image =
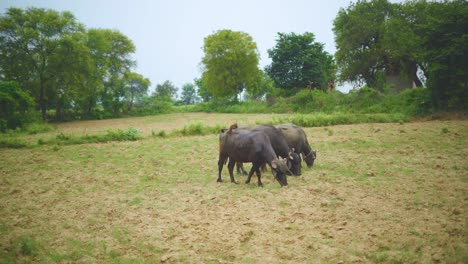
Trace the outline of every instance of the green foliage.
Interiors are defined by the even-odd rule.
[[[38,249],[37,247],[37,243],[29,237],[27,236],[24,237],[23,236],[19,242],[19,251],[22,255],[29,256],[37,254]]]
[[[329,83],[335,81],[335,64],[332,56],[325,51],[322,43],[315,42],[315,37],[313,33],[307,32],[302,35],[279,33],[278,34],[277,42],[274,48],[268,50],[269,57],[272,59],[272,63],[266,67],[266,71],[270,77],[274,80],[276,86],[284,89],[291,90],[291,94],[296,90],[306,88],[313,88],[326,89],[329,85]]]
[[[205,38],[203,48],[204,54],[202,61],[203,72],[202,77],[203,85],[209,93],[216,97],[228,97],[237,102],[237,96],[245,89],[253,94],[257,90],[261,79],[261,73],[258,68],[259,58],[257,47],[251,36],[246,33],[228,30],[220,30]]]
[[[25,10],[17,8],[9,8],[4,16],[0,17],[0,65],[0,76],[3,76],[4,80],[17,80],[21,88],[28,89],[36,101],[41,110],[44,121],[49,102],[47,96],[53,93],[54,85],[46,84],[46,82],[60,81],[52,78],[59,69],[61,65],[52,63],[58,61],[53,59],[59,50],[63,36],[83,31],[83,27],[77,22],[72,14],[68,12],[59,13],[53,10],[49,10],[37,8],[29,8]]]
[[[153,131],[152,132],[152,136],[154,137],[158,137],[163,138],[167,137],[167,133],[163,130],[160,130],[160,131],[156,133]]]
[[[197,78],[193,80],[198,89],[197,91],[203,102],[207,102],[212,100],[213,96],[213,94],[204,86],[202,78]]]
[[[456,1],[434,2],[425,3],[421,1],[409,6],[416,12],[424,11],[425,17],[418,17],[413,25],[420,41],[418,49],[422,64],[427,65],[426,73],[427,79],[427,86],[431,91],[432,99],[436,108],[441,109],[468,109],[468,63],[468,49],[466,44],[468,37],[466,29],[468,26],[468,2],[461,0]]]
[[[467,78],[468,67],[466,63],[468,59],[466,44],[468,22],[468,2],[461,0],[440,2],[419,0],[393,4],[385,0],[375,0],[367,1],[363,0],[352,4],[346,9],[340,10],[334,21],[334,30],[337,47],[336,57],[340,74],[340,80],[360,83],[364,82],[369,86],[384,92],[385,80],[388,76],[397,76],[401,80],[410,80],[420,87],[424,84],[422,80],[426,80],[426,85],[429,90],[433,105],[438,109],[460,110],[468,108],[467,97],[468,99]],[[419,69],[424,76],[416,76]]]
[[[134,109],[131,114],[137,116],[148,115],[152,115],[165,113],[169,113],[174,111],[174,108],[172,103],[161,99],[160,97],[154,95],[150,97],[146,96],[142,98],[139,104],[139,108]]]
[[[133,107],[146,92],[150,82],[140,75],[129,71],[135,64],[130,55],[135,51],[135,47],[129,38],[117,31],[105,29],[94,29],[86,30],[70,12],[61,12],[33,7],[25,9],[10,8],[0,17],[0,75],[2,80],[15,80],[23,91],[28,91],[40,109],[43,120],[50,119],[60,121],[64,120],[114,117],[132,110]],[[48,115],[48,109],[53,109],[54,115]]]
[[[382,123],[405,122],[409,121],[408,117],[403,114],[356,114],[342,113],[330,114],[316,113],[314,114],[309,114],[305,115],[301,114],[285,117],[275,118],[269,123],[272,124],[293,123],[300,126],[307,127],[313,127],[326,126],[346,124],[367,123]]]
[[[0,138],[0,148],[13,148],[15,149],[26,148],[29,146],[28,143],[20,139],[16,138]]]
[[[382,89],[378,85],[378,74],[390,66],[393,62],[390,55],[384,47],[382,40],[385,34],[384,25],[388,17],[391,17],[394,7],[388,0],[374,0],[368,1],[364,0],[351,3],[349,7],[345,9],[341,9],[334,21],[334,25],[333,30],[335,34],[335,40],[337,48],[336,56],[339,72],[339,79],[342,81],[348,81],[360,84],[364,82],[370,87]]]
[[[353,90],[347,95],[339,91],[305,90],[299,91],[296,95],[288,97],[276,97],[273,101],[269,102],[252,100],[236,103],[217,100],[198,104],[183,111],[192,112],[199,112],[242,113],[324,113],[328,114],[343,113],[369,114],[378,113],[401,114],[408,116],[420,116],[429,114],[433,111],[430,96],[430,91],[425,88],[419,88],[409,89],[399,93],[393,94],[384,94],[372,88],[366,87],[362,88]]]
[[[99,143],[103,143],[117,141],[134,141],[142,139],[143,137],[140,132],[136,129],[131,127],[126,130],[116,129],[118,130],[108,130],[106,134],[102,135],[86,135],[77,137],[72,135],[61,133],[56,136],[55,139],[47,140],[41,140],[40,145],[71,145],[80,144]]]
[[[182,86],[182,88],[181,101],[186,105],[194,104],[198,102],[199,102],[200,98],[197,96],[197,92],[195,88],[195,85],[191,83],[187,83]]]
[[[178,130],[174,130],[171,134],[173,136],[180,136],[178,135],[185,136],[202,135],[219,133],[219,131],[224,127],[220,126],[205,126],[204,124],[197,122],[199,123],[193,123],[189,125],[184,126],[182,129]]]
[[[140,132],[136,129],[131,127],[124,131],[122,130],[117,130],[117,132],[115,133],[111,131],[108,131],[108,134],[113,140],[118,141],[133,141],[137,140],[141,138]]]
[[[128,72],[125,76],[125,82],[127,93],[126,91],[127,110],[129,113],[133,108],[133,106],[141,101],[143,97],[147,94],[148,88],[150,84],[150,80],[137,73],[133,72]]]
[[[21,90],[16,82],[0,82],[0,132],[4,132],[9,129],[23,128],[27,125],[37,120],[34,113],[34,106],[35,106],[33,98],[29,96],[28,92]]]
[[[157,100],[172,103],[175,99],[177,92],[178,89],[171,82],[167,80],[162,84],[158,84],[156,87],[153,95]]]

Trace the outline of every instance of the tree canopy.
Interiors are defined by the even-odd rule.
[[[370,87],[383,91],[386,76],[393,75],[408,79],[418,86],[422,86],[425,79],[427,87],[431,92],[434,104],[440,108],[466,108],[467,88],[467,54],[468,3],[462,0],[435,2],[420,0],[393,4],[386,0],[361,0],[351,4],[345,9],[341,9],[334,21],[334,30],[337,49],[336,56],[340,80],[353,82],[360,84],[365,83]],[[422,72],[423,76],[418,76],[417,71]]]
[[[248,91],[253,91],[257,89],[261,79],[261,73],[258,67],[259,57],[257,47],[251,36],[246,33],[242,32],[227,30],[220,30],[206,37],[204,40],[202,64],[203,71],[202,75],[203,85],[214,97],[231,97],[237,100],[237,96],[245,89]]]
[[[181,100],[184,104],[188,105],[198,103],[200,98],[197,96],[197,92],[196,87],[194,84],[190,83],[187,83],[182,86]]]
[[[38,8],[21,9],[17,8],[9,8],[6,13],[0,16],[0,76],[2,80],[16,81],[21,89],[27,90],[33,97],[42,114],[45,121],[47,109],[55,109],[55,119],[60,120],[66,119],[66,113],[72,113],[76,116],[86,117],[91,115],[99,103],[105,111],[115,114],[131,109],[136,95],[135,86],[128,77],[132,75],[131,69],[136,65],[131,56],[135,51],[135,46],[129,38],[117,31],[106,29],[87,29],[75,19],[71,13]]]
[[[266,67],[266,72],[274,81],[277,87],[289,90],[294,90],[306,88],[314,88],[325,89],[335,80],[335,66],[333,58],[330,54],[325,51],[322,43],[315,42],[315,37],[313,33],[307,32],[301,35],[293,33],[278,33],[276,44],[272,49],[268,50],[269,57],[272,59],[272,63]]]
[[[27,87],[38,103],[44,120],[49,99],[52,94],[56,94],[52,89],[50,83],[55,81],[54,78],[57,72],[61,70],[54,57],[60,49],[66,39],[71,39],[68,35],[84,31],[83,26],[77,22],[74,16],[68,12],[64,12],[60,13],[53,10],[49,10],[37,8],[30,8],[25,10],[17,8],[9,8],[5,15],[0,17],[0,61],[0,71],[6,80],[13,80],[19,83],[20,87]]]
[[[171,81],[167,80],[165,82],[161,84],[157,84],[157,85],[154,92],[154,96],[159,100],[164,101],[171,102],[175,101],[177,93],[177,88]]]

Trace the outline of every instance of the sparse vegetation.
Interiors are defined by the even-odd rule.
[[[75,124],[59,124],[56,131],[30,135],[16,135],[17,139],[30,143],[41,139],[47,143],[26,149],[0,149],[0,194],[3,202],[0,211],[0,259],[4,262],[115,262],[119,263],[200,262],[331,262],[422,263],[439,262],[462,263],[467,261],[464,221],[466,213],[464,203],[468,166],[464,167],[468,134],[466,120],[399,123],[375,123],[305,128],[309,141],[319,154],[313,169],[304,168],[302,177],[289,177],[289,189],[280,188],[269,172],[263,173],[264,188],[244,184],[216,183],[218,136],[212,131],[221,127],[218,122],[253,123],[264,120],[287,121],[288,115],[191,114],[186,116],[157,117],[159,121],[146,122],[141,119],[94,122],[92,128],[102,130],[101,137],[110,137],[108,133],[128,136],[137,133],[143,139],[92,143],[77,145],[67,143],[78,139],[83,140],[90,131]],[[166,137],[161,137],[151,131],[165,131]],[[168,127],[166,119],[179,126]],[[134,129],[119,129],[123,124]],[[243,176],[235,175],[240,182]],[[223,178],[228,176],[224,169]]]

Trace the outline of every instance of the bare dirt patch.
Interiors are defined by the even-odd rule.
[[[244,184],[244,177],[237,175],[240,185],[231,184],[225,167],[223,173],[224,183],[217,183],[217,135],[160,139],[153,138],[132,142],[62,146],[58,149],[48,146],[24,150],[0,150],[0,248],[0,258],[6,262],[99,262],[194,263],[412,263],[462,263],[467,261],[467,220],[468,166],[466,159],[468,152],[468,121],[432,121],[403,124],[368,124],[311,128],[305,129],[310,141],[319,154],[313,169],[304,169],[302,177],[289,177],[290,188],[280,188],[268,171],[263,176],[264,188]]]

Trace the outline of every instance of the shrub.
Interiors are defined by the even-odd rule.
[[[34,99],[27,93],[21,89],[16,82],[0,82],[0,132],[4,132],[9,129],[24,128],[28,124],[33,122],[37,120],[37,115],[34,111]]]
[[[5,139],[0,139],[0,148],[14,148],[18,149],[20,148],[24,148],[28,147],[28,145],[25,141],[15,138],[3,138]]]
[[[141,137],[140,132],[136,129],[131,127],[126,130],[125,131],[120,129],[116,130],[117,131],[109,130],[108,129],[107,134],[103,139],[103,140],[112,141],[135,141],[142,138]]]

